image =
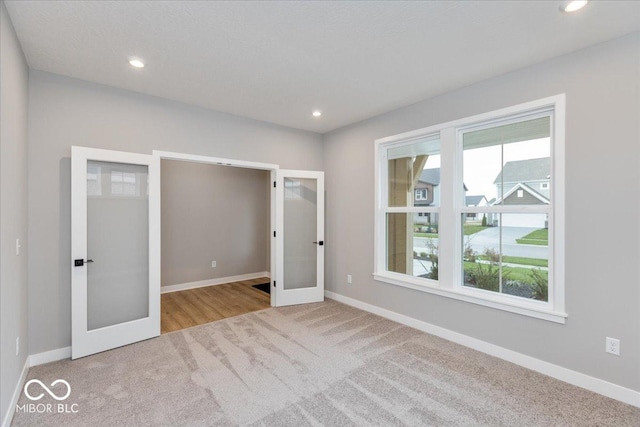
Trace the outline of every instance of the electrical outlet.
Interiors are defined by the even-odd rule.
[[[348,284],[352,284],[352,276],[353,275],[349,274],[347,276],[347,282]]]
[[[16,339],[16,356],[20,355],[19,354],[19,335]]]
[[[216,261],[212,261],[211,263],[211,267],[214,268],[217,266],[217,262]]]
[[[614,338],[606,337],[606,352],[612,354],[620,356],[620,340]]]
[[[15,245],[16,251],[16,255],[18,256],[20,255],[20,251],[21,247],[20,240],[18,237],[16,240],[16,247]]]

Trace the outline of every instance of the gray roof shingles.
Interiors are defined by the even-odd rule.
[[[424,169],[421,173],[419,181],[430,184],[436,186],[440,184],[440,168],[434,168],[430,169]]]
[[[465,197],[466,206],[477,206],[480,201],[486,196],[482,195],[470,195]]]
[[[494,184],[497,184],[503,181],[506,182],[523,182],[539,180],[545,180],[549,179],[550,171],[550,157],[544,157],[546,158],[531,159],[507,162],[504,166],[502,170],[495,179]]]

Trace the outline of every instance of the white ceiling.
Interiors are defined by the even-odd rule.
[[[314,2],[108,1],[9,1],[5,2],[30,67],[274,123],[323,133],[436,95],[625,34],[640,31],[640,2],[593,1],[574,15],[559,12],[560,1],[542,1]],[[143,70],[131,69],[126,60],[137,55],[148,63]],[[324,115],[318,119],[311,116],[312,109],[321,109]]]

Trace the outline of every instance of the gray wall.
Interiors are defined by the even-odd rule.
[[[150,153],[154,149],[278,164],[284,168],[323,170],[322,141],[321,135],[282,127],[79,80],[31,70],[29,84],[29,242],[29,329],[32,354],[69,346],[71,342],[70,269],[70,147],[74,145],[144,153]]]
[[[161,162],[162,268],[162,286],[261,272],[270,270],[269,258],[270,248],[270,171],[167,160]],[[210,266],[214,259],[217,263],[216,269]]]
[[[324,152],[327,199],[326,265],[327,289],[393,311],[635,390],[640,390],[640,322],[639,252],[640,114],[640,33],[628,36],[471,86],[326,134]],[[374,281],[372,277],[374,252],[374,140],[383,137],[513,105],[565,92],[567,97],[566,136],[566,310],[569,315],[566,325],[561,325]],[[605,354],[605,336],[620,338],[622,355],[618,357]],[[353,284],[346,285],[346,274],[353,274]]]
[[[29,353],[28,335],[27,272],[27,158],[28,67],[3,2],[0,5],[0,99],[0,233],[1,237],[0,256],[0,367],[1,374],[0,395],[0,423],[5,418],[11,398]],[[18,237],[22,244],[20,256],[16,256],[15,242]],[[20,351],[17,357],[15,353],[16,337],[20,337]]]

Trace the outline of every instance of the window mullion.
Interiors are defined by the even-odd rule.
[[[457,241],[459,237],[458,227],[459,215],[455,214],[458,209],[456,201],[460,199],[460,191],[457,189],[461,174],[456,166],[456,133],[454,128],[442,129],[440,134],[441,140],[441,207],[439,237],[439,283],[441,287],[452,288],[456,282],[456,265]]]

